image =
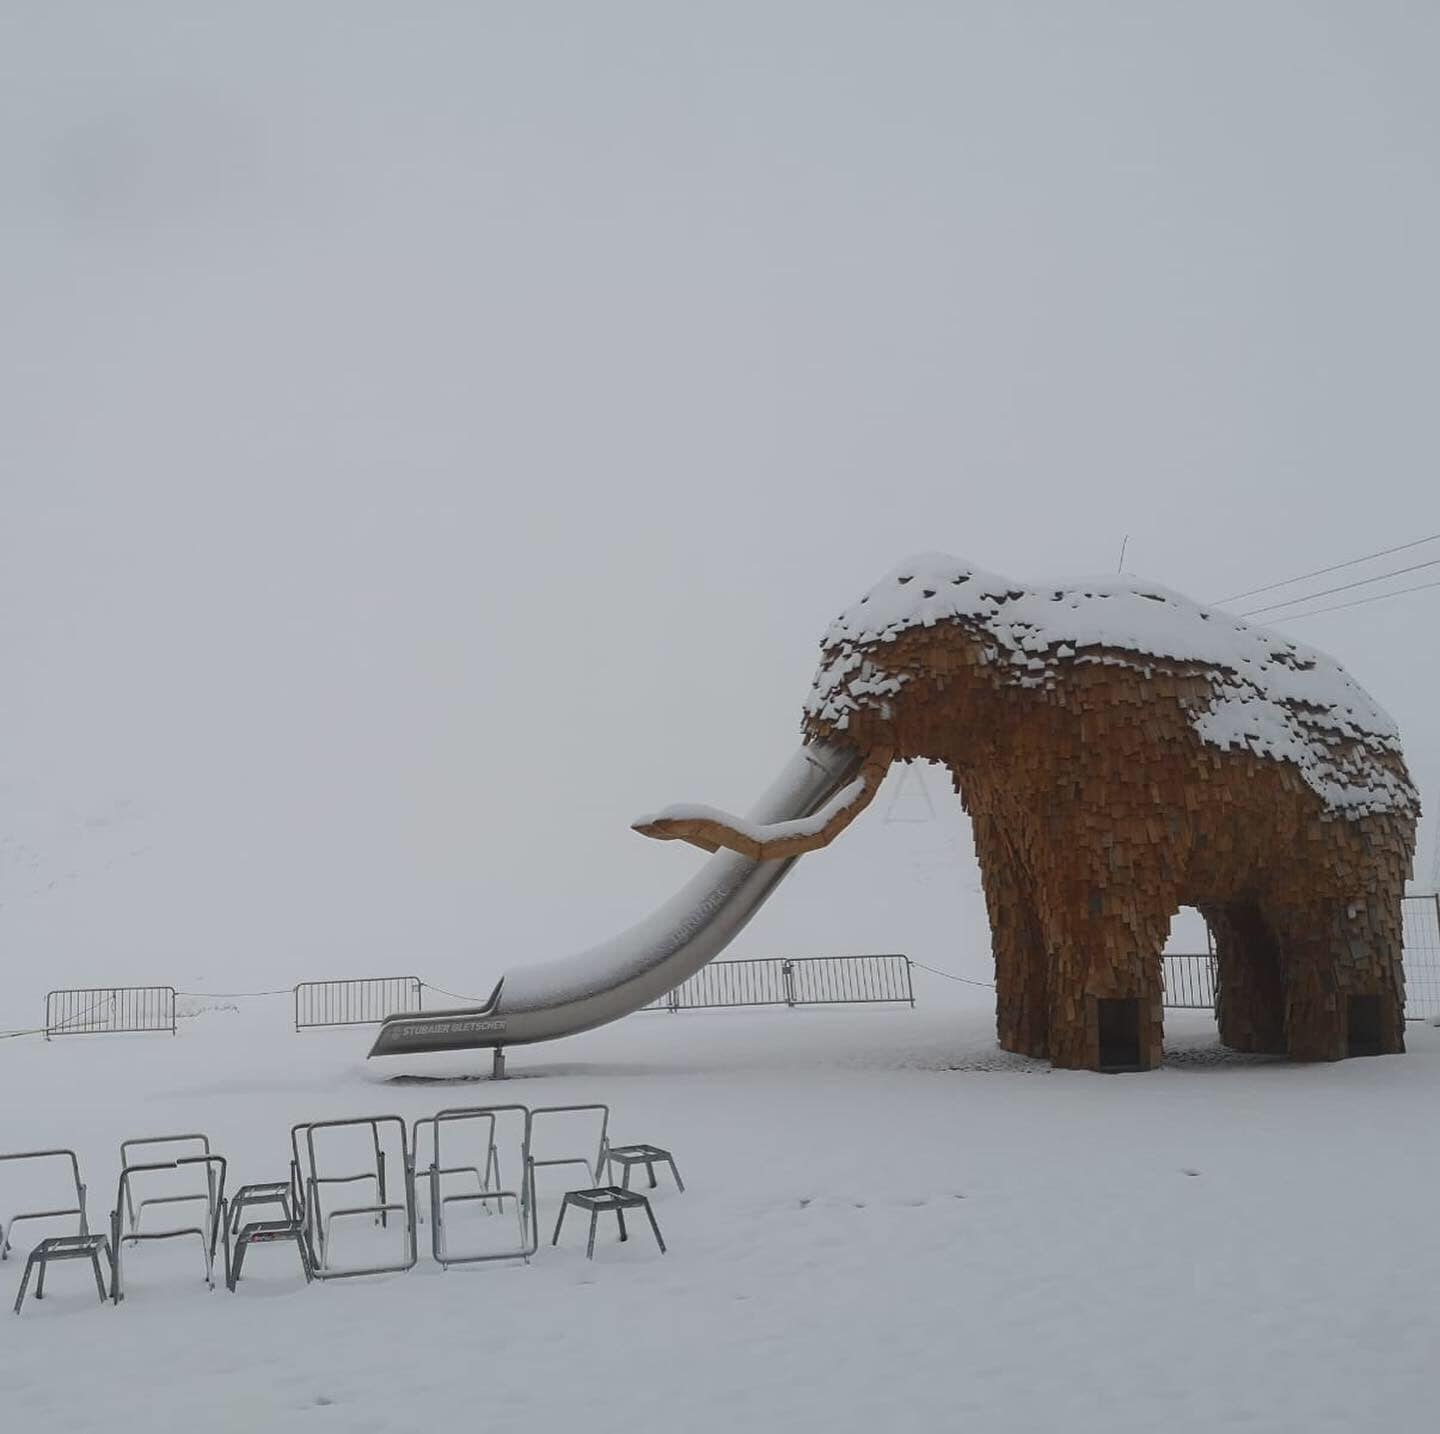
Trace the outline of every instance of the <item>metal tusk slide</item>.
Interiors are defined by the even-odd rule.
[[[555,1039],[584,1031],[636,1011],[680,984],[725,948],[771,894],[798,858],[758,862],[726,850],[711,855],[699,872],[649,918],[608,941],[576,955],[506,972],[484,1005],[426,1013],[398,1014],[384,1021],[369,1054],[373,1056],[494,1047],[498,1071],[502,1047]],[[764,824],[809,818],[854,779],[864,760],[859,752],[838,744],[815,741],[803,745],[747,815],[749,822]]]

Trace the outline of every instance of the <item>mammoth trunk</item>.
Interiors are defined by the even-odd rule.
[[[723,848],[756,861],[789,859],[826,846],[869,805],[884,778],[894,754],[888,749],[868,752],[857,776],[815,811],[804,817],[770,821],[742,818],[701,804],[677,804],[637,819],[632,828],[641,834],[663,840],[682,840],[711,852]]]

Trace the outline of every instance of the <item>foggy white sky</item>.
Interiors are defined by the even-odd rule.
[[[831,616],[908,552],[939,547],[1025,579],[1112,569],[1128,532],[1127,568],[1205,600],[1438,530],[1436,351],[1440,320],[1440,8],[1382,3],[1320,4],[29,4],[0,0],[0,831],[0,953],[12,988],[95,980],[366,974],[413,968],[484,990],[504,966],[590,943],[643,913],[699,860],[626,831],[633,814],[677,798],[745,806],[793,744],[819,638]],[[987,967],[962,814],[948,799],[932,824],[865,819],[834,851],[811,858],[745,935],[741,952],[892,948],[981,976]],[[1400,721],[1428,807],[1440,806],[1440,590],[1298,622],[1288,631],[1337,655]]]

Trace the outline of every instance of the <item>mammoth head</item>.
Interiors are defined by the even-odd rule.
[[[685,840],[708,851],[723,847],[757,859],[789,858],[828,844],[870,803],[893,759],[935,755],[908,721],[917,689],[929,692],[936,682],[956,686],[966,673],[989,661],[989,644],[977,619],[1022,594],[1010,583],[945,555],[921,555],[900,565],[831,623],[822,643],[821,661],[804,706],[805,741],[853,750],[859,768],[855,779],[812,816],[803,820],[759,825],[706,806],[683,804],[637,820],[633,829],[656,838]]]
[[[901,747],[896,728],[903,690],[913,674],[889,659],[897,655],[892,639],[904,629],[937,622],[948,599],[953,607],[942,615],[954,617],[953,603],[959,589],[972,581],[974,572],[950,557],[915,558],[894,571],[837,618],[823,640],[821,662],[804,707],[805,741],[853,751],[857,774],[820,809],[804,819],[758,824],[705,805],[679,804],[637,819],[632,828],[657,839],[683,840],[711,852],[723,847],[757,860],[788,859],[828,844],[869,804]]]

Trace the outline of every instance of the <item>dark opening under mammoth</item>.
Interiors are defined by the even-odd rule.
[[[1308,1060],[1404,1050],[1401,903],[1420,809],[1393,722],[1329,656],[1158,587],[1117,579],[1033,590],[939,554],[903,563],[831,625],[802,723],[806,739],[851,746],[862,760],[857,779],[811,819],[760,827],[705,807],[675,806],[636,824],[643,833],[765,860],[792,857],[831,842],[872,798],[892,760],[926,759],[945,765],[973,822],[995,954],[999,1040],[1004,1047],[1074,1068],[1106,1065],[1107,1022],[1130,1022],[1137,1066],[1155,1066],[1162,1055],[1162,952],[1173,914],[1184,904],[1201,910],[1216,941],[1220,1038],[1232,1048]]]

